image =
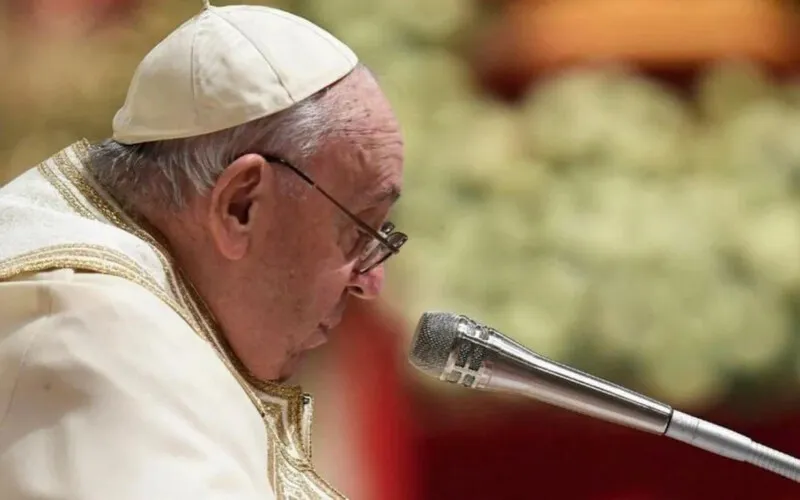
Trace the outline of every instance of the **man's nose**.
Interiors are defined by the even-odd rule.
[[[384,278],[384,266],[380,265],[364,274],[354,273],[348,286],[348,289],[350,293],[362,299],[371,300],[379,296],[383,286]]]

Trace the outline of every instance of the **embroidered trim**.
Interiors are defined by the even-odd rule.
[[[122,253],[99,245],[77,244],[59,245],[41,249],[0,262],[0,281],[21,274],[60,268],[69,268],[112,275],[137,283],[158,297],[177,313],[202,337],[211,344],[261,415],[269,437],[267,454],[268,476],[278,498],[297,499],[331,498],[341,500],[345,498],[316,473],[311,462],[311,422],[314,401],[297,386],[285,386],[259,381],[243,365],[219,330],[207,306],[189,281],[185,278],[167,250],[168,246],[154,229],[143,221],[136,221],[123,211],[110,195],[99,187],[84,166],[88,160],[89,143],[83,140],[63,150],[38,166],[38,171],[57,191],[75,213],[81,217],[112,225],[143,240],[155,253],[168,286],[167,290],[136,261]],[[259,396],[259,390],[268,400]]]
[[[191,318],[187,316],[184,310],[167,294],[160,287],[136,262],[123,254],[111,251],[102,246],[65,244],[50,247],[26,253],[4,261],[0,261],[0,282],[22,274],[65,268],[94,272],[119,277],[135,283],[145,288],[158,297],[169,306],[187,322],[191,325]]]

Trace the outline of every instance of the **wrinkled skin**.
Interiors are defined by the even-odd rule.
[[[254,376],[262,380],[284,381],[293,373],[303,352],[326,343],[328,331],[340,321],[348,298],[353,295],[365,299],[377,298],[383,283],[383,266],[361,276],[352,269],[359,249],[366,242],[355,224],[330,202],[285,166],[267,162],[262,156],[251,154],[239,157],[226,168],[209,194],[195,197],[181,213],[169,217],[145,214],[169,240],[176,258],[217,319],[234,352]],[[347,124],[307,161],[295,163],[333,197],[376,230],[384,222],[401,187],[403,146],[399,127],[390,106],[370,73],[359,69],[335,85],[324,97],[349,110]]]

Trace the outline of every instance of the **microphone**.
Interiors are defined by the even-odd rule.
[[[408,357],[412,366],[426,374],[443,381],[475,389],[522,395],[575,412],[638,430],[671,438],[728,458],[749,463],[800,483],[800,460],[755,442],[745,436],[723,427],[676,410],[667,405],[633,391],[551,360],[532,351],[497,331],[462,315],[443,312],[426,312],[421,317],[416,328]]]

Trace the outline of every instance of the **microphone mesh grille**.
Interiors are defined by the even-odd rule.
[[[451,313],[435,312],[425,312],[420,318],[412,341],[409,357],[410,363],[418,369],[438,378],[444,370],[448,358],[459,335],[458,328],[462,317]]]

